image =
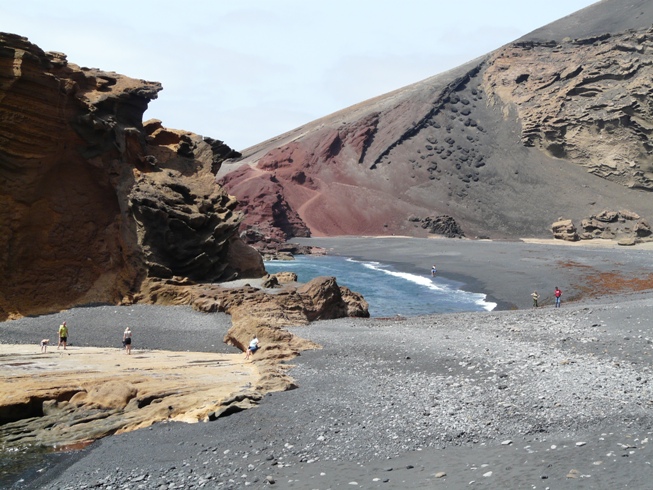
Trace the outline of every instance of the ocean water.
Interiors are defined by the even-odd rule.
[[[477,311],[490,311],[496,307],[496,303],[486,301],[486,295],[462,290],[462,284],[436,276],[432,277],[429,270],[420,275],[397,270],[390,265],[369,261],[360,261],[337,256],[311,256],[299,255],[292,261],[265,261],[265,268],[270,273],[285,271],[296,272],[299,282],[306,282],[318,276],[335,276],[339,285],[345,286],[363,295],[369,304],[369,312],[372,317],[413,316],[438,313]]]

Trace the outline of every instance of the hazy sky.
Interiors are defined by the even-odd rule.
[[[65,52],[70,63],[117,72],[135,78],[161,82],[164,89],[151,104],[143,119],[159,118],[166,127],[188,130],[223,141],[238,151],[348,106],[446,71],[499,47],[539,27],[593,4],[596,0],[553,0],[528,2],[523,0],[203,0],[123,0],[101,1],[3,0],[0,4],[0,31],[23,35],[44,50]]]

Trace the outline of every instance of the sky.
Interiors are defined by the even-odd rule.
[[[165,127],[187,130],[222,141],[238,151],[349,106],[447,71],[493,50],[551,22],[591,5],[596,0],[554,0],[529,2],[522,0],[204,0],[113,0],[109,2],[81,0],[5,0],[0,3],[0,31],[22,35],[45,51],[65,52],[70,63],[115,72],[134,78],[160,82],[164,87],[157,100],[152,101],[143,119],[159,118]]]

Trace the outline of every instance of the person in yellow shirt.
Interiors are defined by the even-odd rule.
[[[59,349],[62,344],[65,351],[66,350],[68,335],[68,328],[66,322],[64,321],[59,327],[58,333],[59,339],[58,345],[57,349]]]

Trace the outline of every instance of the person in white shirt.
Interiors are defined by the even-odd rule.
[[[254,354],[259,348],[259,341],[256,335],[250,342],[249,346],[246,352],[245,360],[248,360],[252,354]]]
[[[132,336],[132,332],[129,327],[127,327],[124,332],[123,337],[123,343],[125,347],[126,352],[128,355],[131,354]]]

